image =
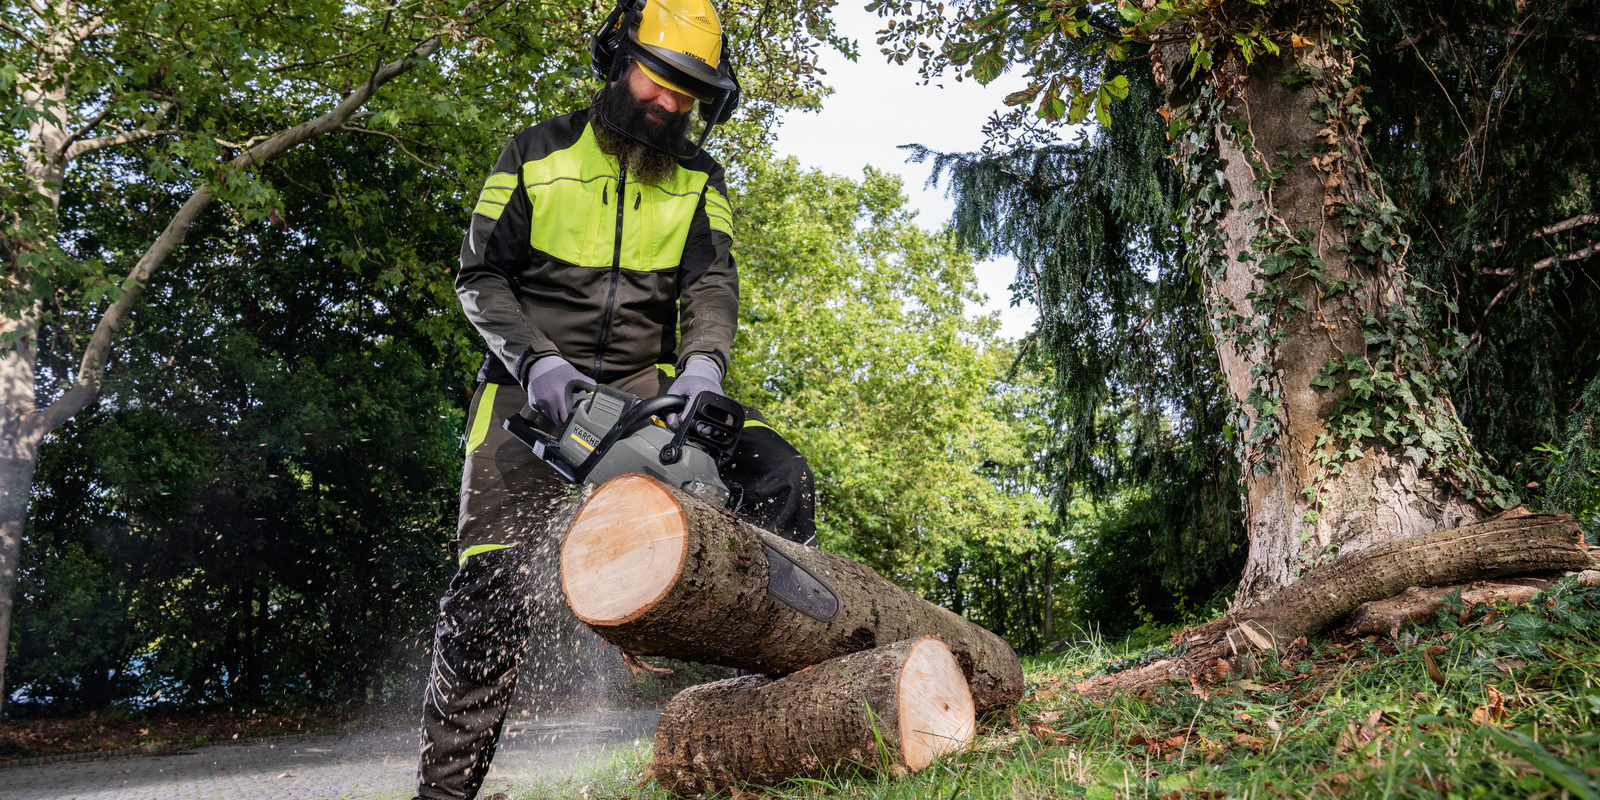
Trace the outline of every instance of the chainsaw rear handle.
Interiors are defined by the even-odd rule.
[[[736,445],[744,423],[744,409],[742,405],[724,396],[707,391],[698,393],[686,413],[680,416],[678,427],[672,440],[661,450],[660,457],[663,464],[676,463],[682,456],[684,441],[692,441],[713,456],[719,466],[725,465]]]

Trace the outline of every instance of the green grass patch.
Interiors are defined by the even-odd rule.
[[[940,760],[917,776],[800,781],[750,792],[749,797],[986,800],[993,798],[1189,798],[1340,797],[1383,798],[1600,798],[1600,591],[1565,581],[1520,607],[1463,607],[1458,598],[1430,624],[1405,630],[1398,641],[1314,639],[1260,660],[1255,673],[1242,680],[1180,682],[1092,701],[1071,690],[1079,681],[1165,655],[1092,638],[1064,654],[1028,660],[1029,698],[1002,717],[986,720],[972,751]],[[515,799],[573,797],[639,800],[667,797],[646,778],[647,749],[624,754],[595,773],[533,790]]]

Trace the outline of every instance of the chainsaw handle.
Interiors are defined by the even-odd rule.
[[[682,411],[687,403],[687,398],[681,395],[663,395],[642,401],[626,414],[617,427],[622,436],[630,435],[644,425],[649,423],[650,419],[657,416],[664,417],[669,414]]]
[[[715,459],[719,467],[725,465],[731,456],[740,436],[745,418],[743,406],[727,397],[710,392],[700,392],[680,417],[678,427],[672,440],[661,451],[661,461],[665,464],[675,463],[681,458],[685,441],[692,441],[698,444]]]

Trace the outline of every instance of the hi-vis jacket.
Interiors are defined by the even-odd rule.
[[[633,182],[614,158],[600,151],[585,110],[543,122],[518,134],[505,147],[482,190],[463,247],[455,287],[465,313],[490,346],[479,381],[517,383],[537,358],[556,353],[599,382],[607,382],[657,363],[678,367],[692,355],[708,355],[726,369],[737,323],[738,279],[731,255],[731,214],[721,166],[703,151],[679,166],[672,177],[658,186]]]

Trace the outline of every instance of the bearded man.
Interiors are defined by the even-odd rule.
[[[729,117],[739,96],[717,15],[706,0],[621,0],[591,44],[592,64],[606,83],[589,109],[541,122],[510,139],[484,184],[462,250],[456,288],[463,310],[489,346],[469,412],[456,548],[459,565],[440,606],[424,710],[418,797],[445,800],[476,797],[491,761],[532,627],[534,597],[560,596],[546,544],[570,486],[501,425],[528,404],[559,425],[566,423],[574,388],[607,384],[639,396],[719,394],[732,353],[738,312],[738,277],[732,255],[732,214],[721,165],[686,135],[696,106],[705,130]],[[743,497],[735,513],[768,531],[808,545],[814,538],[812,477],[798,452],[747,407],[745,426],[720,476]]]

